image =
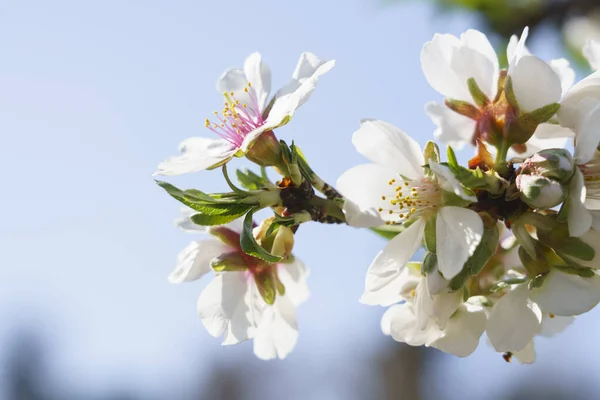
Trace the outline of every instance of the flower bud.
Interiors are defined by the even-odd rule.
[[[575,166],[571,154],[565,149],[553,148],[555,149],[545,149],[533,155],[523,162],[521,168],[524,174],[541,176],[553,179],[561,183],[565,183],[573,174]]]
[[[246,153],[246,157],[251,161],[263,167],[272,166],[280,166],[282,163],[282,156],[279,142],[272,131],[265,131],[255,141]]]
[[[563,202],[567,195],[567,191],[558,181],[548,178],[540,176],[521,174],[516,179],[516,184],[520,194],[520,198],[531,207],[537,209],[549,209]]]

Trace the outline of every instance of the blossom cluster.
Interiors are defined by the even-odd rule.
[[[290,81],[270,98],[271,72],[257,52],[247,58],[243,67],[226,70],[216,84],[223,97],[223,108],[204,123],[218,138],[190,138],[180,144],[180,154],[161,163],[156,174],[173,175],[221,168],[230,192],[208,194],[196,189],[183,190],[163,181],[156,182],[185,207],[177,225],[187,231],[199,232],[210,237],[190,244],[181,253],[169,280],[174,283],[193,281],[209,273],[215,274],[198,299],[198,313],[208,332],[229,345],[253,338],[255,354],[261,359],[283,358],[291,352],[298,339],[296,307],[308,299],[307,268],[292,253],[299,225],[309,222],[345,224],[382,233],[390,239],[368,267],[361,303],[388,307],[380,322],[383,334],[413,346],[429,346],[465,358],[477,348],[484,331],[491,346],[508,360],[513,356],[524,364],[535,361],[534,338],[553,335],[570,325],[574,317],[592,310],[600,301],[600,72],[595,72],[575,84],[575,74],[565,59],[546,61],[530,53],[526,46],[527,28],[519,38],[513,37],[507,47],[508,66],[502,69],[497,55],[484,33],[469,29],[459,37],[436,34],[421,52],[421,67],[428,82],[444,99],[424,107],[436,127],[433,138],[448,145],[444,154],[433,140],[423,147],[396,126],[376,119],[364,119],[351,139],[357,151],[371,162],[351,168],[338,179],[335,188],[319,178],[297,145],[278,140],[275,134],[311,96],[319,79],[335,65],[310,53],[302,53]],[[229,177],[226,164],[235,157],[244,157],[260,166],[260,173],[237,169],[238,188]],[[472,145],[476,153],[466,166],[460,165],[453,150]],[[600,55],[600,43],[589,42],[583,51],[594,68]],[[255,212],[269,208],[273,214],[256,225]],[[282,177],[276,182],[269,181],[266,168],[271,168]],[[412,261],[416,254],[424,254],[421,262]]]

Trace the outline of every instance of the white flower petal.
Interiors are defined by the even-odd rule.
[[[195,172],[207,169],[211,169],[223,164],[228,161],[233,157],[237,150],[234,145],[223,139],[213,139],[198,137],[194,137],[185,140],[181,143],[179,148],[181,155],[168,158],[164,162],[159,165],[155,175],[167,175],[169,176]]]
[[[473,137],[475,133],[476,125],[476,121],[455,112],[444,105],[433,102],[426,104],[426,112],[433,122],[437,127],[434,133],[434,137],[458,150],[462,149],[466,145],[471,145]]]
[[[562,135],[570,133],[572,137],[573,132],[566,128],[558,127],[560,128],[553,128],[558,125],[544,123],[539,125],[534,134],[526,143],[526,148],[524,152],[518,153],[511,148],[508,153],[507,157],[510,159],[514,157],[521,158],[527,158],[544,149],[555,148],[565,148],[568,139],[566,137],[546,138],[541,138],[535,135],[540,130],[544,136],[546,134],[551,135],[553,134]],[[550,126],[550,128],[546,128],[546,126]]]
[[[198,225],[191,221],[190,217],[198,213],[198,212],[186,206],[180,208],[180,215],[175,221],[175,225],[181,229],[187,232],[192,233],[208,233],[208,227]]]
[[[432,296],[436,295],[447,289],[449,282],[439,273],[437,265],[434,270],[427,274],[426,279],[426,286],[428,293]]]
[[[566,59],[563,58],[551,60],[549,64],[558,76],[561,82],[562,95],[566,94],[571,87],[575,81],[575,72],[570,66],[570,62]]]
[[[537,139],[541,143],[541,140],[546,139],[563,139],[569,137],[573,137],[575,134],[571,129],[563,127],[557,124],[551,123],[543,123],[538,125],[531,139],[527,142],[528,146],[532,139]],[[540,149],[549,148],[554,145],[550,142],[548,142],[548,147],[540,147],[542,144],[538,146]],[[558,147],[565,147],[564,145]]]
[[[535,360],[535,354],[534,341],[532,340],[521,350],[512,352],[513,356],[522,364],[532,364]]]
[[[278,297],[274,305],[266,309],[259,325],[258,325],[254,339],[254,353],[260,359],[267,360],[276,358],[283,359],[291,352],[297,343],[298,335],[298,331],[296,319],[296,311],[294,305],[287,299],[287,295],[282,297]]]
[[[550,317],[547,313],[543,315],[541,335],[547,337],[552,337],[566,329],[570,324],[572,324],[575,318],[572,316],[554,316]]]
[[[344,206],[344,211],[347,223],[352,226],[359,227],[374,227],[384,225],[386,221],[397,221],[397,215],[390,215],[386,213],[379,213],[378,208],[388,209],[390,204],[385,200],[381,198],[394,190],[390,188],[389,181],[394,178],[400,180],[398,173],[392,169],[373,164],[364,164],[352,168],[346,171],[336,182],[336,188],[346,199]]]
[[[558,316],[570,316],[582,314],[590,310],[600,302],[600,277],[596,273],[593,277],[585,278],[563,272],[553,269],[546,277],[541,287],[533,289],[531,294],[532,300],[534,300],[544,312],[554,314]]]
[[[198,279],[212,270],[210,263],[212,259],[224,253],[230,252],[234,249],[215,239],[209,239],[205,240],[197,241],[192,242],[181,251],[177,258],[177,265],[168,278],[169,282],[174,283],[190,282]]]
[[[468,78],[474,78],[480,88],[488,97],[493,98],[495,93],[498,71],[498,62],[495,52],[483,33],[473,30],[469,30],[462,34],[460,40],[451,35],[442,35],[436,34],[431,41],[425,44],[421,53],[421,66],[428,82],[434,89],[446,97],[458,100],[473,101],[467,86]]]
[[[600,71],[597,71],[577,83],[566,93],[561,102],[561,106],[557,113],[557,116],[561,125],[572,129],[577,131],[577,127],[581,118],[581,112],[582,108],[580,103],[586,99],[600,101]]]
[[[421,149],[418,143],[400,129],[388,123],[378,120],[372,120],[366,119],[361,121],[361,127],[353,134],[352,141],[358,152],[369,159],[374,163],[394,170],[397,174],[401,174],[411,179],[417,179],[423,176],[423,170],[424,160]]]
[[[277,126],[283,123],[294,115],[295,111],[307,101],[316,87],[319,77],[329,71],[335,64],[334,60],[329,61],[323,60],[310,53],[302,53],[292,77],[292,79],[288,84],[276,92],[274,102],[267,119],[272,125]]]
[[[369,268],[369,272],[378,273],[388,271],[397,271],[404,267],[411,259],[421,245],[425,226],[425,222],[421,219],[417,219],[412,225],[389,241],[384,248],[380,251],[371,264]]]
[[[453,354],[460,357],[465,357],[471,354],[477,347],[481,336],[486,328],[486,317],[483,308],[466,303],[459,307],[455,314],[449,320],[445,329],[442,337],[431,343],[431,346],[435,347],[447,353]]]
[[[462,269],[464,264],[473,253],[481,241],[484,227],[481,219],[477,213],[471,210],[464,208],[451,206],[441,207],[437,214],[436,229],[436,235],[437,239],[436,250],[438,258],[438,266],[439,270],[446,279],[450,279],[457,275]]]
[[[512,36],[507,47],[507,59],[509,63],[509,71],[524,56],[531,54],[525,45],[525,43],[528,37],[528,27],[525,27],[519,39],[516,35]]]
[[[463,301],[463,295],[462,291],[456,291],[454,292],[449,292],[441,293],[433,297],[433,307],[432,309],[433,313],[432,317],[440,329],[444,330],[454,314],[459,308]]]
[[[534,56],[523,56],[518,62],[510,74],[512,81],[514,93],[521,109],[525,112],[530,112],[550,104],[555,103],[560,101],[562,93],[561,81],[555,71],[544,61]]]
[[[598,129],[600,122],[600,102],[593,101],[593,105],[586,102],[588,107],[592,107],[580,123],[578,127],[574,153],[574,157],[579,164],[587,163],[595,153],[600,141],[600,129]]]
[[[385,321],[389,320],[389,331],[394,340],[405,343],[412,346],[417,346],[426,345],[433,342],[442,335],[442,331],[438,329],[433,321],[424,329],[419,329],[416,323],[416,318],[412,304],[408,302],[403,304],[392,306],[393,311],[389,311]]]
[[[589,40],[583,48],[582,52],[584,56],[587,60],[591,68],[595,71],[600,69],[600,43],[594,40]]]
[[[217,275],[205,288],[200,294],[197,307],[199,316],[210,335],[217,337],[221,336],[227,328],[229,320],[223,309],[222,303],[223,289],[223,275]],[[243,293],[240,294],[243,298]]]
[[[590,228],[592,223],[592,216],[585,206],[586,190],[584,183],[584,177],[580,170],[576,168],[569,187],[568,204],[567,219],[570,236],[580,236],[587,232]]]
[[[522,284],[507,293],[494,305],[488,318],[487,327],[487,335],[490,341],[496,350],[500,352],[512,352],[522,350],[541,330],[542,313],[538,306],[529,299],[529,290],[526,284]]]
[[[285,297],[294,305],[298,305],[306,301],[310,294],[306,281],[309,275],[309,271],[301,260],[296,258],[291,263],[279,264],[278,269],[278,276],[285,289]]]
[[[251,277],[245,272],[228,272],[221,274],[223,278],[221,300],[223,313],[228,320],[228,324],[222,344],[227,345],[235,344],[253,337],[255,333],[256,324],[260,321],[260,315],[256,312],[257,304],[255,304],[258,299],[262,301],[257,294],[257,288]]]
[[[257,100],[261,112],[264,111],[269,94],[271,90],[271,71],[267,64],[262,61],[262,56],[257,51],[246,58],[244,65],[244,72],[247,83],[250,82],[256,94]]]
[[[374,273],[369,271],[367,273],[365,285],[365,291],[360,299],[361,304],[374,305],[389,306],[398,302],[412,298],[412,290],[414,290],[422,278],[420,272],[416,272],[413,268],[407,266],[398,270],[387,271]]]
[[[429,166],[431,170],[436,176],[438,180],[438,183],[443,190],[453,193],[458,196],[465,200],[473,202],[477,202],[477,198],[473,195],[470,195],[466,193],[464,188],[460,182],[456,177],[449,167],[438,163],[432,160],[429,161]]]

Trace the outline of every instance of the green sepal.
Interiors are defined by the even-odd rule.
[[[437,266],[437,255],[434,253],[427,251],[422,262],[421,269],[421,273],[424,275],[430,274],[430,273],[434,272]]]
[[[274,273],[275,284],[278,296],[284,296],[285,294],[285,287],[279,278],[278,274],[276,273]]]
[[[473,77],[472,77],[467,80],[467,85],[470,93],[475,103],[480,106],[486,106],[490,101],[486,95],[480,88]]]
[[[249,268],[246,260],[243,255],[238,252],[231,252],[222,254],[215,258],[211,261],[211,265],[212,269],[216,272],[226,272],[245,271]]]
[[[259,272],[258,271],[254,273],[254,279],[257,286],[259,292],[261,296],[266,303],[270,305],[274,304],[276,296],[276,285],[274,277],[272,272],[268,268],[264,270]]]
[[[582,268],[570,266],[556,266],[553,268],[555,268],[560,271],[565,273],[575,275],[586,278],[590,278],[594,276],[595,274],[594,270],[590,268]]]
[[[247,254],[265,261],[269,263],[275,263],[281,261],[283,258],[271,254],[259,245],[256,241],[252,233],[253,227],[253,217],[254,209],[251,209],[246,215],[243,224],[243,229],[240,238],[240,245],[242,250]]]
[[[533,290],[532,289],[541,287],[547,276],[547,272],[542,274],[536,275],[534,278],[529,281],[528,286],[529,290]]]
[[[423,152],[425,163],[429,163],[430,161],[431,160],[437,163],[439,163],[440,157],[440,153],[438,145],[434,142],[432,141],[428,141],[425,146]]]
[[[437,220],[436,215],[432,217],[427,219],[424,230],[424,239],[425,247],[429,252],[434,253],[436,252],[436,222]]]
[[[550,264],[546,257],[548,249],[542,244],[540,242],[534,241],[534,246],[536,254],[535,258],[531,257],[525,249],[521,246],[518,250],[518,255],[521,262],[530,277],[535,276],[549,272]]]

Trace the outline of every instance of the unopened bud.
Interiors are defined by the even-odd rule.
[[[570,179],[573,174],[575,166],[571,154],[565,149],[553,148],[555,149],[545,149],[533,155],[523,162],[521,168],[524,174],[540,176],[553,179],[561,183],[564,183]]]
[[[533,175],[521,174],[516,179],[516,184],[522,200],[531,207],[537,209],[548,209],[560,204],[564,201],[567,195],[567,190],[557,181],[549,178]]]
[[[294,234],[291,228],[282,225],[274,224],[274,217],[270,217],[262,221],[260,225],[254,228],[253,233],[255,238],[266,251],[275,256],[286,258],[290,256],[292,252],[294,244]]]
[[[263,167],[272,166],[280,166],[282,163],[282,159],[281,150],[279,142],[272,131],[266,131],[261,134],[250,147],[245,156],[251,161]]]

